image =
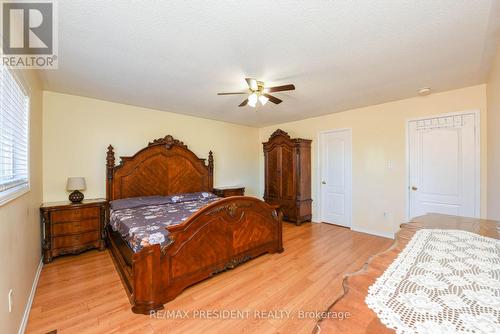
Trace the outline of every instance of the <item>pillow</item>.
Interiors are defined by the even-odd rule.
[[[214,194],[209,192],[196,192],[194,193],[185,193],[168,196],[171,200],[172,203],[178,203],[196,201],[214,198],[218,197]]]
[[[169,197],[161,196],[148,196],[144,197],[137,197],[121,199],[111,201],[110,205],[112,210],[118,210],[135,208],[139,207],[156,205],[167,204],[172,202]]]
[[[179,203],[204,200],[218,197],[214,194],[209,192],[197,192],[195,193],[183,193],[174,195],[166,196],[153,196],[137,197],[121,199],[115,200],[110,202],[111,208],[112,210],[116,210],[129,209],[147,206],[160,205],[174,203]]]

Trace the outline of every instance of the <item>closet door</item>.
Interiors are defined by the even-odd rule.
[[[479,177],[480,163],[477,158],[479,150],[477,132],[478,127],[475,114],[458,114],[449,116],[435,117],[423,120],[409,121],[409,163],[410,179],[409,190],[410,218],[432,213],[471,217],[479,217],[480,213],[479,188]]]
[[[265,168],[266,178],[265,177],[266,183],[265,187],[266,189],[266,197],[270,198],[279,199],[281,195],[280,182],[279,174],[280,166],[279,164],[280,160],[280,148],[281,147],[277,146],[266,152],[266,164]]]

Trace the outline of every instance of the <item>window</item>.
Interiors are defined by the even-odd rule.
[[[29,98],[22,86],[5,66],[0,65],[0,204],[19,196],[29,190],[29,149],[28,145],[29,113]]]

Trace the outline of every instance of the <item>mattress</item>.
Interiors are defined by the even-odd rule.
[[[197,193],[189,193],[170,196],[159,196],[141,197],[126,199],[122,199],[111,202],[110,223],[111,228],[120,234],[124,240],[134,252],[138,252],[144,247],[156,244],[162,246],[166,245],[170,242],[169,233],[166,227],[180,224],[185,221],[192,215],[209,204],[221,198],[209,192],[199,192]]]

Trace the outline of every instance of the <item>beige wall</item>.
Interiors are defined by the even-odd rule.
[[[500,220],[500,48],[499,46],[487,83],[487,96],[488,118],[488,218]]]
[[[117,156],[132,155],[153,139],[170,134],[187,144],[190,149],[201,158],[207,158],[210,150],[214,151],[215,168],[214,182],[215,186],[232,185],[245,185],[248,195],[257,195],[259,182],[258,151],[258,129],[222,122],[209,120],[87,98],[44,91],[43,139],[44,159],[43,158],[44,201],[66,200],[68,195],[65,190],[67,176],[84,176],[87,180],[87,190],[85,194],[87,198],[105,197],[105,153],[108,144],[113,144]]]
[[[25,71],[23,75],[27,84],[31,89],[30,138],[30,157],[31,187],[29,192],[14,200],[0,206],[0,285],[0,333],[16,333],[20,325],[32,286],[36,272],[41,260],[40,237],[39,207],[42,201],[42,96],[41,87],[37,76],[31,71]],[[9,289],[13,289],[13,313],[8,312],[7,296]]]
[[[271,133],[277,128],[285,130],[293,137],[312,139],[312,164],[313,220],[317,220],[316,209],[317,199],[316,195],[318,182],[317,149],[318,132],[322,131],[345,128],[351,128],[353,139],[353,217],[352,224],[354,228],[377,233],[388,234],[395,232],[399,223],[404,222],[406,217],[406,123],[408,119],[431,115],[472,110],[481,110],[481,181],[482,189],[481,193],[482,203],[481,212],[484,217],[486,210],[486,85],[472,87],[451,91],[376,105],[304,120],[276,125],[260,129],[260,142],[266,141]],[[263,154],[259,152],[260,156],[261,194],[263,191]],[[393,161],[393,169],[386,169],[387,160]],[[388,219],[384,219],[384,211],[391,214]]]

